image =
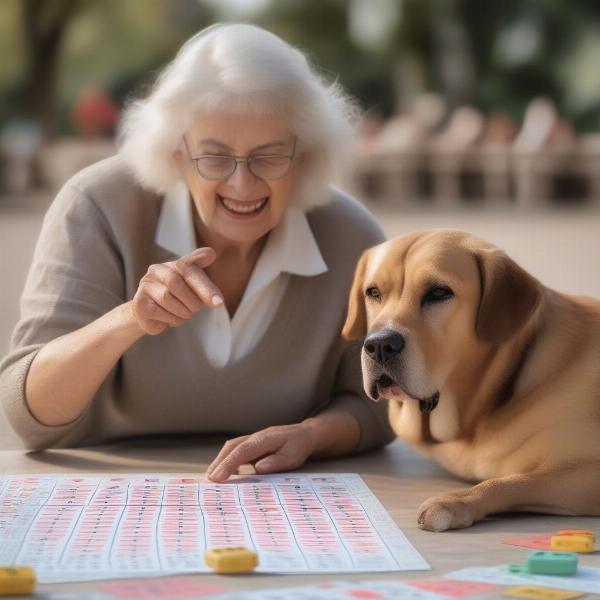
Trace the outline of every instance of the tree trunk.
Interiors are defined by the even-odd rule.
[[[57,133],[56,96],[56,84],[58,64],[61,43],[69,21],[81,5],[80,0],[23,0],[23,21],[26,43],[29,56],[29,64],[25,87],[26,109],[32,117],[38,121],[46,138],[53,138]]]

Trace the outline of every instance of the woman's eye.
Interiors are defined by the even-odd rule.
[[[289,159],[285,156],[273,155],[256,155],[251,157],[251,159],[257,166],[266,167],[279,167],[287,164]]]
[[[200,163],[202,167],[210,169],[217,169],[230,167],[232,158],[228,156],[224,155],[206,155],[197,159]]]
[[[381,294],[378,288],[376,287],[371,287],[366,290],[366,296],[373,299],[378,300],[382,299],[381,298]]]
[[[449,299],[454,296],[453,292],[449,287],[443,286],[437,286],[432,288],[423,296],[422,300],[422,304],[431,303],[436,303],[444,301]]]

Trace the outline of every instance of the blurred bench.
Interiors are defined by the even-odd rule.
[[[432,119],[427,122],[420,116],[410,113],[397,116],[384,125],[378,134],[358,144],[348,185],[357,196],[368,200],[393,199],[403,203],[424,203],[454,206],[477,200],[487,204],[513,204],[523,207],[555,201],[570,202],[582,201],[597,202],[600,198],[600,134],[577,136],[566,122],[560,118],[553,104],[545,99],[536,99],[530,103],[519,130],[506,114],[496,113],[486,116],[473,107],[459,107],[445,121],[442,127]]]

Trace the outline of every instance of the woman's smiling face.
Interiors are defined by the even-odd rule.
[[[262,155],[276,155],[291,156],[294,151],[295,138],[289,130],[283,118],[275,114],[264,116],[224,112],[198,116],[185,136],[189,156],[179,156],[185,180],[192,196],[201,227],[232,243],[250,243],[260,239],[279,223],[289,202],[296,173],[296,160],[292,161],[288,172],[284,177],[274,180],[261,179],[252,173],[245,162],[238,162],[234,173],[227,180],[210,180],[200,175],[192,159],[205,155],[252,157]]]

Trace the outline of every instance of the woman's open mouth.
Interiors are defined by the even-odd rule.
[[[255,216],[263,211],[268,202],[269,198],[267,197],[255,201],[247,202],[242,202],[221,196],[217,194],[218,199],[220,204],[228,213],[237,217],[246,218]]]

